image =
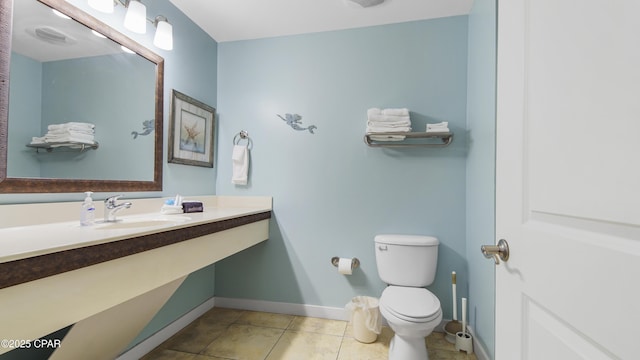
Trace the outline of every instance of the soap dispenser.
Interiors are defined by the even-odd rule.
[[[95,208],[94,203],[91,196],[94,192],[89,191],[85,192],[86,196],[81,206],[80,221],[81,226],[90,226],[94,224],[95,214]]]

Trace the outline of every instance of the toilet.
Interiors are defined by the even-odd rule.
[[[439,242],[437,238],[429,236],[385,234],[375,236],[375,246],[376,262],[380,279],[389,285],[382,293],[379,302],[379,310],[395,334],[391,341],[389,351],[389,360],[428,360],[428,356],[425,339],[442,320],[442,313],[439,299],[424,287],[433,283],[435,277]]]

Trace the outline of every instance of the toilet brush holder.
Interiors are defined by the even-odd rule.
[[[468,354],[472,354],[473,352],[473,343],[472,336],[469,334],[465,332],[458,332],[457,334],[456,332],[455,349],[458,351],[463,351],[467,353]]]

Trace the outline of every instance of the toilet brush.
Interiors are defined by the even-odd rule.
[[[458,322],[457,317],[457,305],[456,282],[456,273],[454,270],[452,273],[452,280],[453,314],[453,320],[449,322],[445,325],[445,330],[446,334],[445,339],[451,343],[455,343],[456,339],[455,338],[456,333],[462,330],[462,325]]]

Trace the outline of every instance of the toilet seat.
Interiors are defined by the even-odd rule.
[[[388,286],[383,292],[379,302],[379,306],[384,308],[387,312],[400,319],[408,322],[417,323],[421,323],[428,322],[435,319],[441,315],[441,306],[437,297],[425,288],[420,288],[396,286]]]

